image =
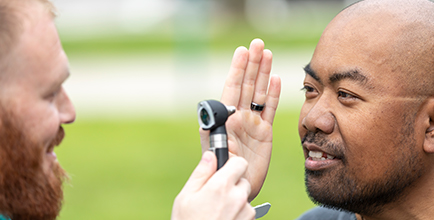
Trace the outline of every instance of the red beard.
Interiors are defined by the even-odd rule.
[[[40,219],[47,220],[56,218],[60,211],[63,198],[62,183],[66,175],[58,163],[53,164],[52,169],[53,174],[47,175],[44,171],[42,165],[46,149],[39,143],[34,143],[24,136],[15,122],[9,119],[13,117],[3,117],[2,120],[3,125],[0,129],[0,214],[7,216],[14,220],[36,220]],[[64,129],[60,127],[57,135],[51,144],[54,146],[59,144],[64,136]]]

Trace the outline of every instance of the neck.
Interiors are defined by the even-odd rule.
[[[357,220],[405,220],[409,219],[420,220],[426,220],[433,219],[434,213],[434,185],[432,182],[434,178],[434,171],[432,169],[426,173],[414,183],[404,192],[404,196],[398,201],[394,203],[386,205],[381,213],[377,215],[371,216],[357,215]]]

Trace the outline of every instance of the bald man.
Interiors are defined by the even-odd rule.
[[[313,201],[323,207],[313,209],[300,217],[300,219],[364,219],[368,220],[381,219],[433,219],[434,213],[434,3],[427,0],[364,0],[345,9],[333,19],[324,32],[317,46],[311,61],[305,68],[306,75],[304,80],[305,100],[300,115],[298,128],[305,159],[305,180],[308,194]],[[266,174],[259,167],[268,168],[267,161],[271,148],[262,137],[271,135],[271,130],[264,127],[263,132],[253,133],[247,132],[255,118],[238,118],[234,117],[229,119],[228,133],[240,132],[229,137],[229,149],[236,155],[245,157],[249,163],[248,173],[256,172],[256,176],[246,176],[252,185],[252,193],[258,193]],[[271,98],[266,104],[261,116],[267,115],[267,109],[275,107]],[[262,160],[258,160],[250,155],[260,155]],[[262,103],[254,98],[250,101],[263,105]],[[257,194],[251,194],[251,200]]]
[[[312,219],[312,214],[317,219],[335,219],[339,215],[347,215],[346,219],[418,219],[432,219],[434,200],[430,194],[433,190],[434,168],[434,76],[433,68],[434,58],[434,3],[427,0],[366,0],[345,9],[328,25],[317,46],[311,61],[305,68],[306,75],[304,85],[306,99],[301,111],[299,121],[299,132],[305,156],[306,182],[307,191],[312,200],[328,208],[350,211],[345,213],[323,209],[315,209],[300,219]]]

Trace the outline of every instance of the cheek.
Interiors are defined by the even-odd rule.
[[[347,120],[347,124],[340,127],[342,136],[344,140],[347,151],[346,157],[350,166],[358,176],[362,176],[365,178],[377,178],[385,173],[385,171],[391,169],[391,161],[401,160],[402,150],[401,145],[406,143],[402,143],[403,128],[408,125],[406,125],[399,113],[394,113],[387,110],[388,114],[384,114],[385,111],[378,110],[380,111],[369,111],[371,114],[361,115]]]
[[[368,108],[360,109],[356,112],[351,114],[346,114],[342,113],[336,115],[345,116],[337,119],[338,121],[340,131],[345,141],[349,143],[353,142],[363,146],[361,147],[361,152],[369,152],[381,150],[374,146],[380,143],[385,145],[395,142],[397,137],[401,132],[404,125],[402,113],[390,111],[390,108],[379,108],[378,105],[372,108]]]
[[[40,104],[35,104],[21,112],[21,114],[16,117],[21,117],[23,125],[23,129],[26,135],[33,140],[37,142],[46,144],[48,142],[55,136],[59,127],[59,118],[58,113],[55,107],[47,103],[38,103]]]

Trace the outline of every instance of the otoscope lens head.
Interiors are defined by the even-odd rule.
[[[198,104],[198,109],[197,111],[198,115],[198,119],[200,127],[205,130],[209,130],[212,129],[216,122],[214,114],[213,109],[208,102],[209,101],[203,101]]]
[[[209,125],[210,121],[210,117],[206,109],[202,108],[204,109],[201,109],[200,114],[200,118],[203,124],[205,125]]]
[[[203,130],[212,130],[224,125],[229,116],[233,114],[236,110],[236,108],[232,106],[226,106],[222,103],[218,101],[212,100],[206,100],[198,103],[197,111],[199,124]]]

